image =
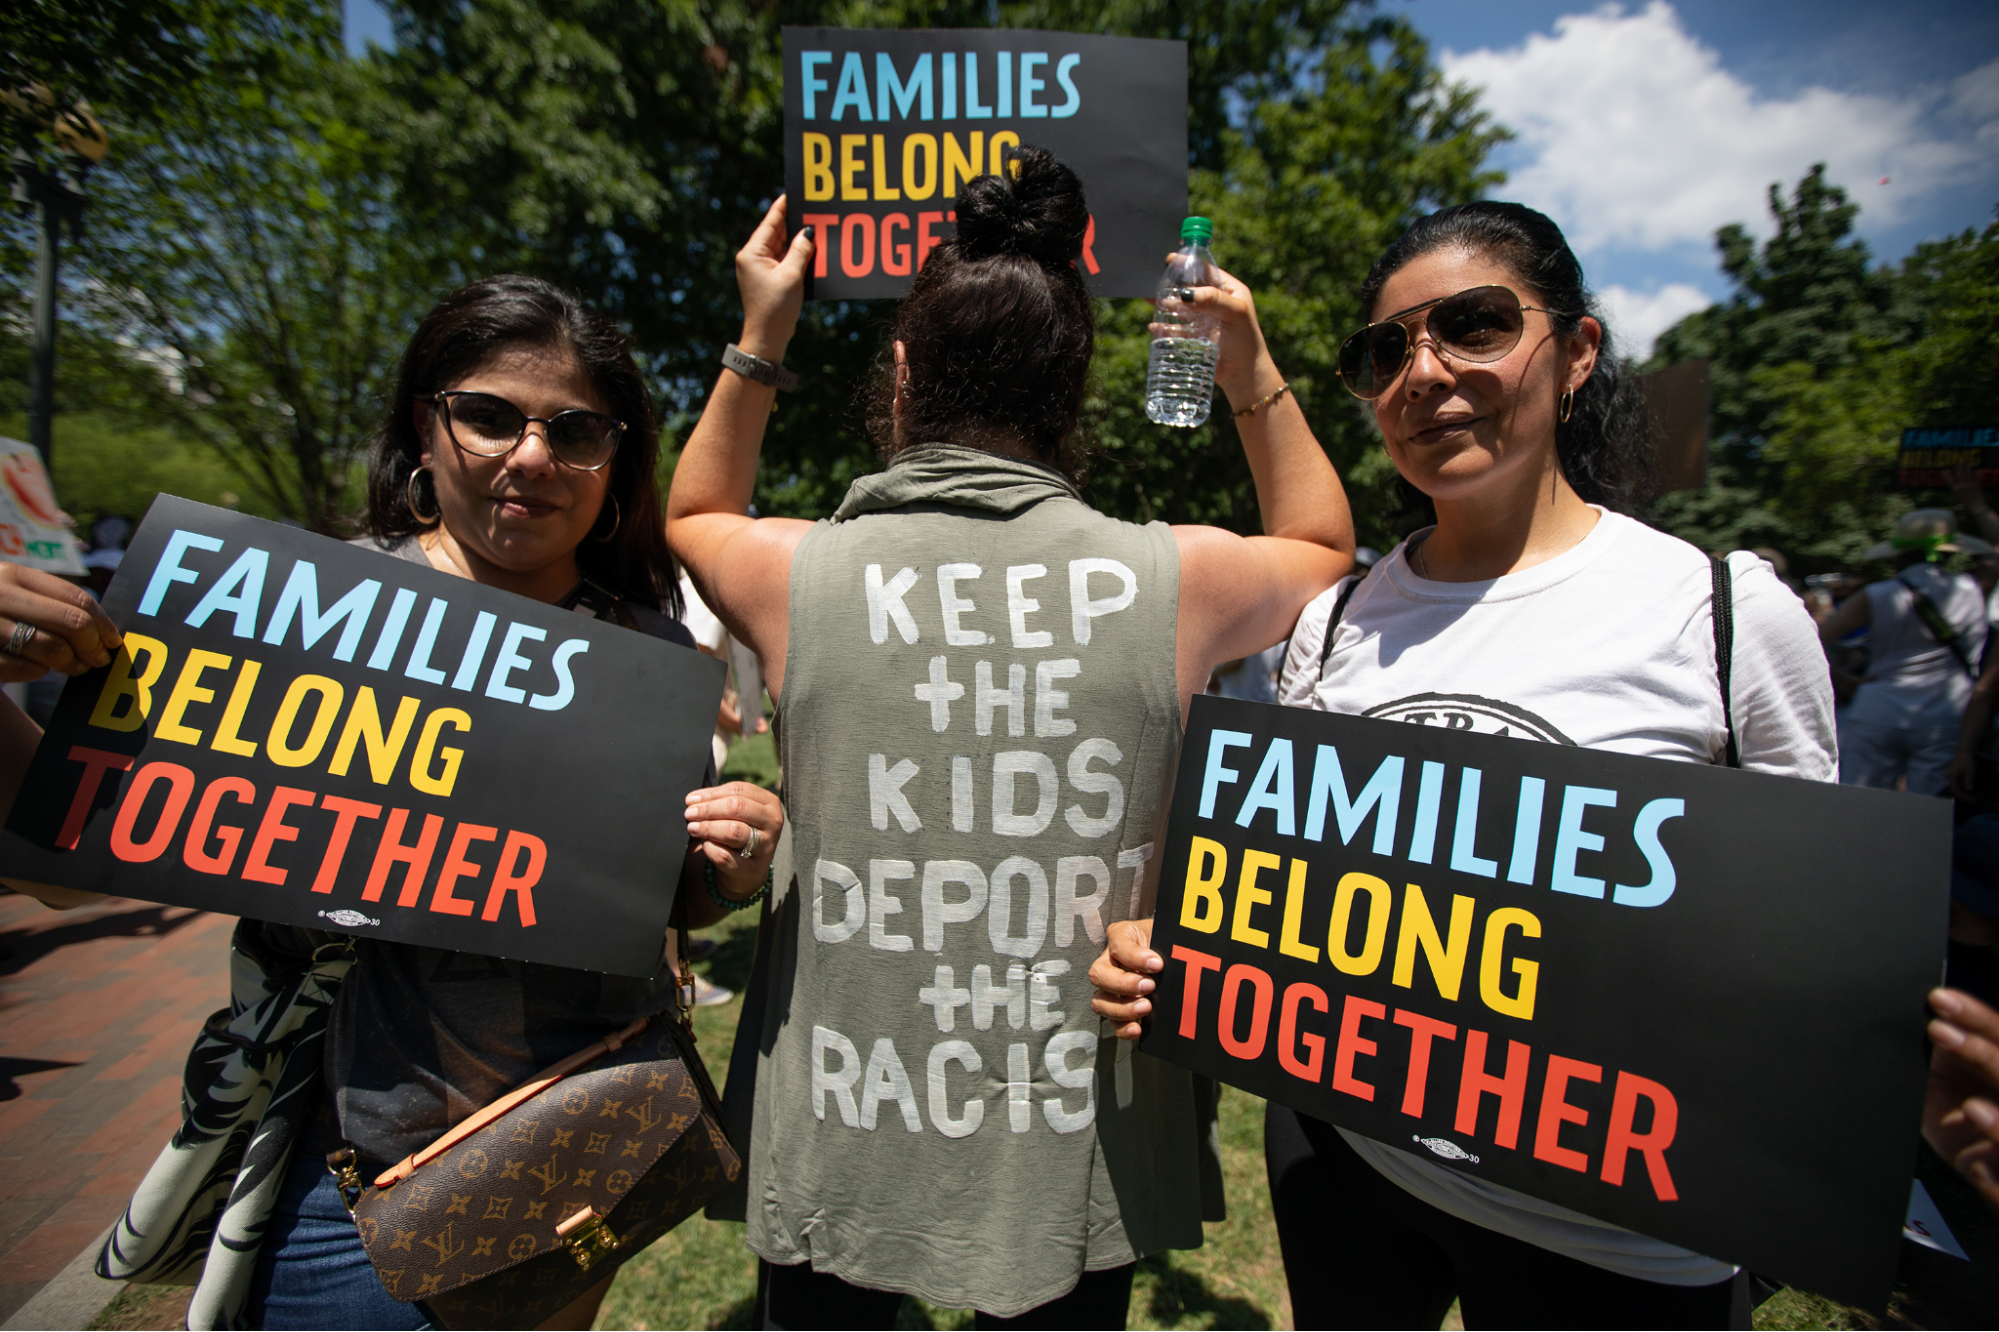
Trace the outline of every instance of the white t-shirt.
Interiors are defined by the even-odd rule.
[[[1281,703],[1684,761],[1721,762],[1726,736],[1714,651],[1711,565],[1699,549],[1620,514],[1599,510],[1601,517],[1584,541],[1550,561],[1491,581],[1443,584],[1418,577],[1406,561],[1407,542],[1374,567],[1348,600],[1322,678],[1320,664],[1327,623],[1345,581],[1307,605],[1294,632],[1280,687]],[[1742,767],[1826,782],[1837,778],[1832,686],[1814,622],[1767,562],[1746,551],[1729,555],[1734,616],[1731,695]],[[1347,1141],[1384,1175],[1442,1211],[1607,1270],[1671,1285],[1706,1285],[1729,1278],[1735,1267],[1493,1184],[1342,1130]]]
[[[684,605],[681,621],[687,627],[697,643],[712,654],[723,654],[727,633],[726,628],[702,600],[688,576],[683,571],[678,578]]]
[[[1843,713],[1843,721],[1895,727],[1955,726],[1968,704],[1974,680],[1965,663],[1980,662],[1987,634],[1983,591],[1970,575],[1951,574],[1927,562],[1903,569],[1897,577],[1866,586],[1870,614],[1868,674]],[[1918,589],[1958,633],[1964,659],[1938,640],[1916,610],[1911,588]]]

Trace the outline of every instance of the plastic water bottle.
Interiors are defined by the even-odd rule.
[[[1191,428],[1203,424],[1210,414],[1219,340],[1219,323],[1214,315],[1196,312],[1187,303],[1187,288],[1216,285],[1215,262],[1207,247],[1213,231],[1211,219],[1195,216],[1182,221],[1182,246],[1168,262],[1158,292],[1146,386],[1146,413],[1154,423]]]

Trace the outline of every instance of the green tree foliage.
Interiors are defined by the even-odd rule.
[[[1498,134],[1461,91],[1445,88],[1414,30],[1344,0],[939,2],[622,5],[612,0],[405,0],[395,7],[397,50],[373,57],[398,105],[381,129],[403,153],[406,202],[472,240],[477,267],[530,270],[581,290],[633,330],[682,426],[696,414],[738,317],[731,258],[782,181],[780,26],[1021,27],[1187,39],[1193,207],[1216,215],[1221,261],[1257,287],[1279,358],[1339,463],[1369,471],[1364,420],[1330,374],[1336,341],[1358,322],[1350,293],[1379,246],[1420,210],[1471,197],[1498,179],[1479,165]],[[1255,500],[1226,420],[1190,433],[1151,425],[1141,414],[1146,306],[1130,302],[1106,319],[1099,357],[1097,502],[1125,516],[1201,519],[1254,530]],[[873,461],[860,400],[879,350],[885,303],[813,303],[788,359],[806,384],[781,398],[766,445],[758,501],[766,512],[822,515]]]
[[[1729,300],[1686,318],[1660,337],[1654,353],[1657,364],[1711,356],[1712,475],[1707,488],[1665,497],[1657,508],[1662,524],[1708,549],[1769,544],[1787,552],[1803,571],[1847,566],[1918,500],[1948,504],[1948,496],[1910,497],[1889,489],[1901,430],[1915,425],[1999,424],[1999,226],[1923,244],[1898,266],[1874,266],[1866,245],[1851,234],[1858,208],[1814,166],[1786,200],[1775,186],[1769,195],[1776,231],[1760,248],[1739,224],[1717,233],[1723,269],[1736,287]]]
[[[381,121],[379,83],[344,55],[338,4],[328,0],[237,7],[204,34],[198,74],[178,96],[129,128],[94,181],[90,225],[77,259],[88,283],[70,298],[65,374],[95,373],[121,405],[155,423],[211,445],[235,466],[266,508],[319,530],[336,531],[358,500],[356,463],[377,421],[386,377],[436,275],[428,256],[447,235],[408,228],[384,145],[356,126]]]
[[[201,30],[223,15],[202,0],[90,0],[82,4],[57,0],[12,0],[0,10],[0,86],[19,97],[33,84],[45,90],[49,107],[69,108],[82,99],[116,131],[125,123],[146,118],[175,99],[200,67]],[[6,116],[9,147],[30,147],[47,127],[40,116]]]
[[[66,248],[58,389],[65,403],[124,412],[129,421],[210,447],[233,469],[252,507],[332,533],[358,505],[358,458],[368,443],[402,342],[436,286],[452,284],[449,230],[411,228],[388,144],[361,127],[386,121],[380,78],[345,55],[337,0],[279,0],[274,4],[154,5],[155,14],[195,14],[201,25],[171,68],[187,75],[171,96],[133,96],[118,106],[110,157],[92,175],[84,235]],[[33,278],[24,262],[9,262],[5,275],[19,291]],[[114,88],[149,88],[145,78],[106,76]],[[9,229],[17,253],[29,224],[15,217]]]

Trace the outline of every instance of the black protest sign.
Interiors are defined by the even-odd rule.
[[[819,243],[807,295],[833,299],[901,297],[938,242],[954,234],[955,200],[964,181],[1002,170],[1010,147],[1043,147],[1076,170],[1083,182],[1093,217],[1078,266],[1097,297],[1152,296],[1168,253],[1176,248],[1187,201],[1186,52],[1184,42],[1024,30],[877,30],[791,27],[783,30],[787,220],[792,231],[812,225]]]
[[[1952,473],[1960,467],[1970,467],[1981,487],[1999,484],[1999,426],[1912,428],[1903,430],[1897,457],[1897,486],[1902,489],[1923,490],[1946,488],[1952,484]]]
[[[1426,1160],[1848,1302],[1881,1308],[1892,1282],[1910,1189],[1925,1076],[1924,995],[1942,974],[1951,807],[1944,801],[1419,725],[1198,697],[1194,702],[1162,857],[1153,945],[1165,960],[1142,1048]]]
[[[10,877],[455,950],[638,976],[654,973],[686,845],[680,802],[705,774],[724,667],[718,661],[634,631],[297,529],[165,496],[154,503],[104,600],[127,645],[113,664],[68,681],[8,822],[0,859]]]

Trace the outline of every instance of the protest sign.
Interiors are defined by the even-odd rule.
[[[1913,1169],[1926,1069],[1924,994],[1942,975],[1952,811],[1947,801],[1474,733],[1464,722],[1483,700],[1439,697],[1431,725],[1195,698],[1162,855],[1153,945],[1165,960],[1142,1048],[1426,1160],[1851,1303],[1882,1308],[1892,1282]]]
[[[113,664],[68,681],[7,824],[0,865],[12,877],[428,946],[639,976],[654,973],[686,845],[680,798],[701,783],[721,690],[723,663],[637,632],[300,530],[163,495],[151,508],[104,600],[126,643]]]
[[[49,476],[38,451],[30,444],[0,436],[0,559],[53,573],[80,575],[86,572],[79,547],[57,503]]]
[[[878,30],[788,27],[783,30],[787,220],[792,232],[813,225],[819,244],[807,295],[833,299],[901,297],[938,242],[952,235],[957,195],[964,181],[1002,170],[1008,148],[1042,146],[1077,171],[1093,215],[1079,263],[1091,292],[1100,297],[1151,296],[1187,208],[1186,55],[1184,42],[1024,30]]]
[[[1903,431],[1897,459],[1897,487],[1904,489],[1928,490],[1946,488],[1952,484],[1951,472],[1958,467],[1971,467],[1981,488],[1999,484],[1999,426],[1967,427],[1911,428]]]

